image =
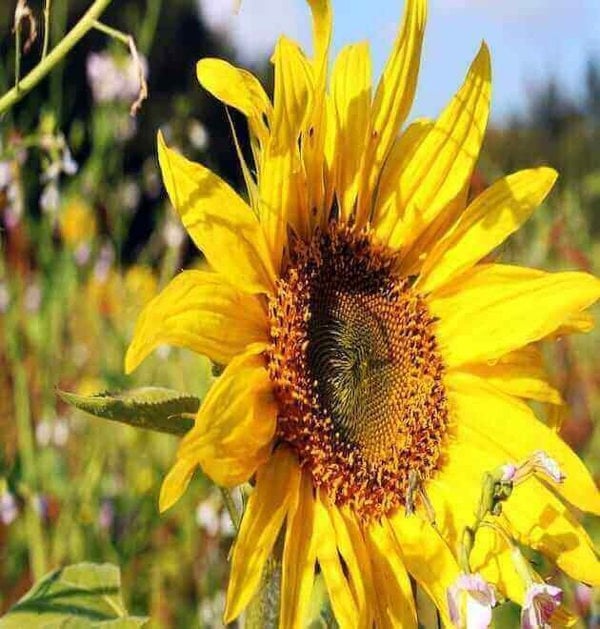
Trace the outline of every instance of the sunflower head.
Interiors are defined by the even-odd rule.
[[[362,519],[390,514],[406,501],[411,472],[425,481],[437,466],[448,423],[447,402],[442,378],[443,366],[434,333],[434,321],[424,300],[411,287],[411,281],[394,272],[395,254],[388,248],[376,245],[366,229],[358,231],[331,220],[324,231],[317,228],[309,243],[295,238],[290,244],[289,259],[269,305],[271,346],[268,351],[268,369],[279,407],[277,437],[294,449],[302,466],[311,474],[315,486],[323,489],[336,505],[349,504]]]
[[[545,375],[539,344],[562,335],[591,329],[586,309],[600,297],[600,281],[584,272],[554,273],[482,261],[521,225],[549,193],[557,174],[548,167],[524,170],[505,177],[470,201],[469,187],[489,115],[491,79],[489,50],[483,43],[459,89],[438,118],[405,124],[415,92],[427,10],[425,0],[407,0],[404,19],[376,90],[371,89],[371,64],[367,44],[350,45],[340,52],[328,77],[332,17],[329,0],[309,0],[315,37],[314,56],[309,59],[296,43],[282,36],[273,55],[275,80],[272,100],[252,74],[218,59],[202,59],[197,66],[199,80],[209,92],[247,116],[254,164],[247,165],[234,138],[246,184],[245,199],[205,167],[186,160],[159,137],[159,158],[167,193],[212,271],[183,271],[143,311],[125,361],[129,371],[162,342],[187,347],[225,366],[200,408],[194,427],[182,440],[176,462],[163,483],[159,505],[166,510],[182,495],[198,466],[217,483],[229,487],[248,482],[253,486],[233,553],[225,619],[229,623],[243,611],[260,585],[260,574],[271,551],[277,547],[282,561],[280,627],[303,626],[318,565],[341,627],[416,627],[415,582],[435,602],[444,624],[452,624],[446,591],[456,580],[491,582],[501,595],[523,605],[527,588],[542,578],[532,570],[515,571],[516,543],[535,548],[576,579],[600,585],[600,564],[571,507],[600,514],[600,495],[586,468],[555,432],[535,417],[528,400],[559,406],[562,398]],[[482,481],[493,469],[516,471],[498,509],[482,508]],[[539,479],[541,449],[562,473]]]

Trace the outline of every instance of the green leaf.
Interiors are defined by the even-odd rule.
[[[79,563],[55,570],[44,577],[0,619],[0,629],[27,629],[31,628],[58,629],[85,629],[89,628],[108,629],[136,629],[145,625],[148,618],[129,616],[122,599],[120,571],[118,567],[110,564]]]
[[[57,390],[58,395],[67,403],[97,417],[127,424],[139,428],[147,429],[170,434],[182,435],[189,431],[194,422],[193,418],[200,405],[200,400],[196,397],[168,389],[156,387],[145,387],[119,393],[104,393],[88,396]]]

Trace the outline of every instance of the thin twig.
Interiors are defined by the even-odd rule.
[[[95,0],[85,14],[64,38],[20,81],[18,87],[16,85],[0,98],[0,115],[16,103],[45,77],[66,55],[79,41],[90,30],[94,27],[93,23],[110,4],[112,0]]]
[[[133,36],[116,29],[96,20],[94,23],[94,28],[124,43],[128,46],[130,53],[137,71],[140,86],[138,96],[134,103],[130,106],[130,116],[135,116],[139,110],[143,101],[148,97],[148,89],[143,64],[137,50]]]
[[[44,34],[42,54],[42,60],[44,60],[47,55],[49,45],[50,33],[50,14],[51,0],[45,0],[44,9]]]

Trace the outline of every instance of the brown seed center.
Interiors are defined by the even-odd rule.
[[[324,489],[336,504],[349,503],[363,520],[393,512],[406,501],[411,471],[425,482],[438,467],[448,423],[447,401],[442,381],[443,367],[433,330],[434,322],[423,298],[412,289],[408,280],[393,274],[394,257],[389,250],[374,245],[370,236],[332,222],[326,233],[316,232],[309,244],[297,241],[292,244],[288,264],[270,305],[272,345],[269,354],[269,371],[279,403],[278,438],[296,450],[302,466],[311,472],[315,485]]]

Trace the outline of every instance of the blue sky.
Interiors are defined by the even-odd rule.
[[[555,77],[573,93],[580,84],[588,54],[600,56],[600,0],[430,0],[429,19],[417,100],[411,117],[422,115],[435,116],[462,81],[464,74],[482,39],[486,40],[492,50],[494,85],[492,117],[500,121],[513,111],[526,107],[528,93],[550,77]],[[306,46],[310,46],[310,24],[308,10],[303,0],[243,0],[240,14],[234,17],[225,0],[199,0],[206,14],[210,14],[216,26],[228,32],[240,51],[241,60],[251,61],[270,51],[278,33],[283,32],[298,39]],[[333,49],[335,54],[344,44],[366,39],[370,42],[375,73],[380,72],[395,35],[404,5],[403,0],[333,0],[335,23]]]

